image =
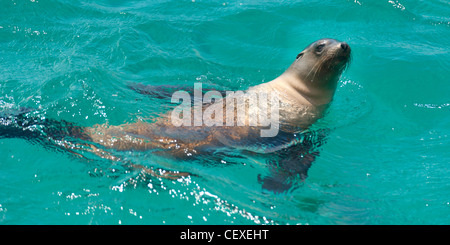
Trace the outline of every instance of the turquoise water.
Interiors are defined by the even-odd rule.
[[[171,107],[170,102],[137,93],[128,87],[129,82],[150,85],[208,83],[220,84],[227,88],[242,89],[273,79],[283,72],[303,48],[317,39],[329,37],[348,42],[352,48],[352,64],[342,77],[328,114],[314,127],[331,129],[305,181],[291,191],[279,194],[262,191],[257,175],[268,171],[264,159],[246,157],[233,164],[192,162],[158,161],[150,153],[126,152],[128,158],[140,164],[175,169],[196,169],[198,176],[176,181],[145,176],[138,171],[129,171],[121,164],[98,159],[91,161],[82,160],[62,150],[24,139],[0,138],[0,224],[450,224],[450,218],[450,84],[450,1],[391,0],[373,1],[362,0],[318,1],[130,1],[108,0],[89,1],[75,0],[2,0],[0,4],[0,109],[5,110],[22,107],[37,108],[41,116],[89,126],[99,123],[120,124],[142,118],[151,118]]]

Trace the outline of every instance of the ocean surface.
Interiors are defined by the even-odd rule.
[[[314,125],[314,130],[327,129],[328,133],[304,181],[299,179],[296,187],[281,194],[263,190],[257,176],[268,174],[267,158],[240,155],[212,161],[208,154],[195,161],[160,160],[149,153],[132,151],[120,153],[128,160],[145,166],[178,170],[194,170],[197,175],[177,180],[161,179],[128,169],[125,163],[113,162],[90,155],[90,160],[81,159],[62,149],[26,139],[0,136],[0,224],[322,224],[450,224],[450,0],[372,0],[302,1],[214,1],[192,0],[156,1],[80,0],[1,0],[0,8],[0,111],[10,111],[22,108],[34,108],[40,117],[69,121],[84,126],[107,123],[114,125],[155,117],[173,107],[169,99],[156,98],[131,90],[128,84],[159,85],[192,85],[199,82],[240,90],[274,79],[289,66],[299,52],[313,41],[323,38],[334,38],[348,43],[352,49],[352,64],[342,75],[333,101],[325,117]]]

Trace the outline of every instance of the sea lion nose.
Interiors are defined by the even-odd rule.
[[[341,47],[345,52],[349,47],[349,46],[346,42],[342,42],[340,46],[341,46]]]

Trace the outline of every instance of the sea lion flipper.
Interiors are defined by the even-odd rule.
[[[145,85],[141,83],[129,83],[127,87],[141,94],[147,95],[153,97],[161,99],[166,99],[171,97],[174,91],[177,91],[176,86],[168,85],[154,86],[156,85]]]
[[[258,176],[258,182],[261,183],[264,190],[268,190],[277,193],[281,193],[289,190],[299,183],[307,178],[307,173],[312,164],[319,155],[320,153],[320,146],[324,144],[329,131],[328,129],[323,129],[309,132],[304,135],[303,140],[287,148],[285,148],[277,152],[271,153],[267,162],[270,174],[264,177]]]
[[[280,155],[275,159],[271,159],[269,166],[270,174],[264,177],[258,176],[258,180],[262,185],[262,189],[272,191],[276,193],[281,193],[287,191],[293,187],[298,182],[306,179],[308,170],[311,166],[315,159],[320,153],[317,151],[305,154],[300,153],[294,148],[293,150],[292,148],[287,151],[290,153]]]
[[[141,94],[147,95],[155,98],[164,99],[170,99],[175,91],[185,91],[192,95],[193,95],[195,90],[194,86],[190,85],[145,85],[141,83],[129,83],[128,86],[131,89]],[[210,91],[219,91],[224,98],[226,95],[226,88],[221,88],[220,86],[213,84],[207,85],[203,86],[201,91],[203,94]]]

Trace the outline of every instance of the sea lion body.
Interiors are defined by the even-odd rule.
[[[334,95],[340,75],[347,65],[350,58],[350,47],[346,43],[331,39],[321,39],[311,44],[298,54],[295,60],[285,72],[275,79],[269,82],[251,87],[246,92],[263,92],[277,96],[279,100],[279,109],[280,129],[286,132],[293,132],[306,129],[321,117]],[[259,127],[249,127],[253,124],[247,115],[245,126],[234,126],[210,127],[204,126],[176,127],[171,123],[170,115],[166,114],[153,123],[148,124],[141,122],[116,126],[102,125],[97,125],[93,127],[85,128],[85,132],[93,141],[106,147],[122,150],[145,150],[158,148],[169,149],[179,151],[181,156],[188,151],[193,151],[204,146],[217,144],[224,141],[229,142],[257,136],[254,132]],[[259,106],[247,105],[249,111],[248,115],[260,112]],[[211,106],[224,106],[226,103],[218,103]]]
[[[317,146],[322,144],[322,140],[315,141],[314,138],[302,133],[303,138],[299,140],[296,133],[307,129],[321,117],[332,99],[340,76],[350,61],[350,48],[346,43],[331,39],[321,39],[311,44],[298,54],[295,60],[285,72],[272,81],[254,86],[248,89],[244,96],[240,96],[244,103],[247,112],[244,117],[237,117],[232,119],[216,117],[218,113],[214,113],[214,119],[224,124],[220,126],[196,125],[174,125],[171,113],[164,114],[153,123],[138,122],[119,125],[100,124],[89,127],[81,127],[69,122],[30,115],[28,109],[0,115],[0,137],[16,137],[39,141],[45,144],[52,144],[80,157],[87,158],[79,152],[86,151],[94,153],[102,158],[114,161],[123,161],[127,166],[141,170],[153,176],[175,179],[189,175],[189,173],[173,171],[157,170],[122,159],[109,149],[122,150],[152,150],[153,153],[171,157],[185,158],[203,153],[214,155],[222,147],[229,152],[229,148],[248,150],[253,154],[263,153],[268,165],[270,174],[264,177],[258,176],[263,188],[277,192],[289,189],[298,177],[305,179],[307,170],[318,154]],[[266,113],[279,118],[278,133],[273,137],[261,137],[260,133],[266,125],[262,125],[256,114],[262,115]],[[270,100],[270,107],[274,106],[278,110],[268,112],[261,104],[252,102],[252,94],[269,94],[277,100]],[[225,101],[231,96],[227,96],[205,107],[201,104],[200,112],[217,111],[230,109]],[[165,96],[169,91],[160,94],[155,91],[144,94]],[[231,114],[238,114],[239,109],[233,109]],[[187,113],[196,114],[195,108]],[[137,87],[136,91],[142,91],[142,87]]]

